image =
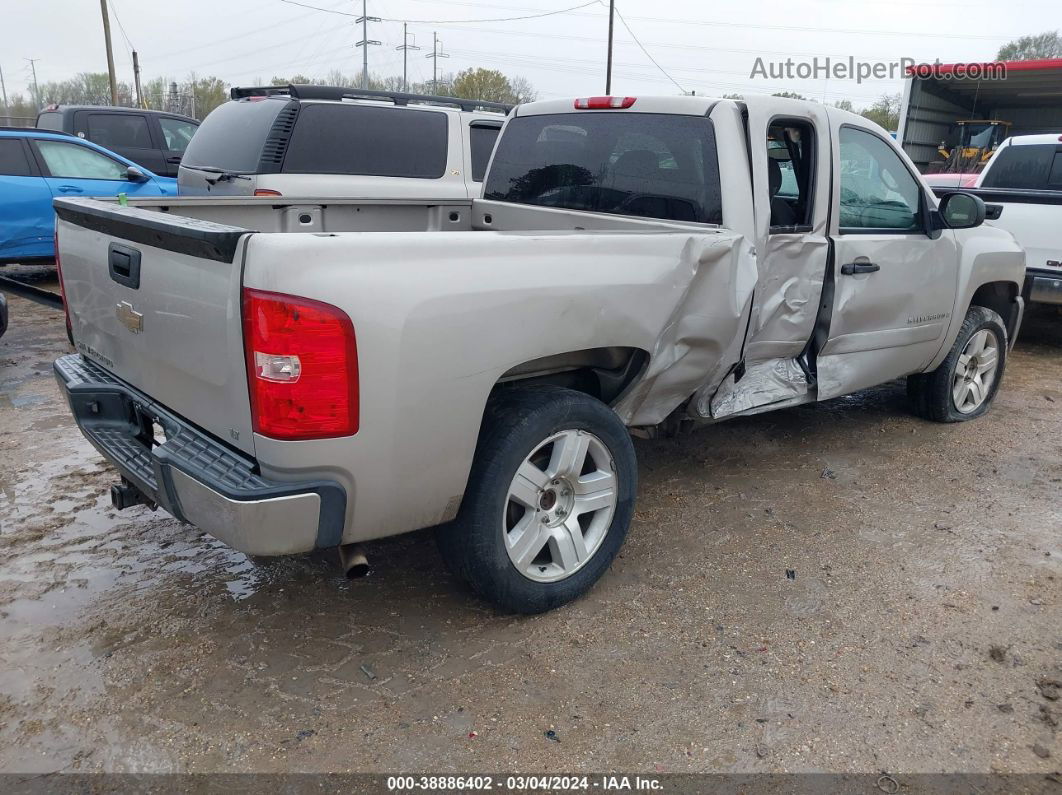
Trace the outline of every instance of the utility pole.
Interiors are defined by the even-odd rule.
[[[23,58],[30,63],[31,67],[34,92],[34,100],[38,110],[40,109],[40,95],[35,68],[35,63],[40,58]]]
[[[363,47],[363,55],[362,88],[366,90],[369,86],[368,59],[368,46],[373,45],[380,45],[381,41],[371,40],[368,39],[367,30],[367,22],[381,22],[380,18],[367,16],[367,0],[363,0],[363,14],[355,22],[362,24],[362,40],[356,43],[356,47]]]
[[[605,95],[611,95],[612,63],[613,55],[613,29],[615,5],[615,0],[609,0],[609,12],[608,33],[607,56],[606,78]]]
[[[0,92],[2,92],[3,103],[3,107],[6,115],[8,108],[8,103],[6,91],[6,85],[3,76],[2,67],[0,67]]]
[[[146,110],[147,106],[144,101],[141,84],[140,68],[137,51],[132,50],[132,59],[134,74],[134,81],[136,93],[137,106]]]
[[[112,48],[107,0],[100,0],[108,67],[111,100],[111,104],[116,106],[118,102],[117,86]]]
[[[408,93],[407,66],[408,50],[421,50],[419,46],[408,44],[407,23],[403,23],[403,44],[395,49],[403,52],[403,91]],[[415,34],[414,41],[415,43]]]
[[[433,59],[433,71],[432,90],[433,94],[438,95],[437,68],[438,58],[447,58],[450,56],[441,51],[439,45],[440,43],[437,37],[437,32],[433,32],[433,52],[424,57]]]

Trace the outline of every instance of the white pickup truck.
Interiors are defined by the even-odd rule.
[[[1007,232],[982,225],[983,204],[959,192],[937,201],[886,132],[861,117],[817,104],[781,98],[592,97],[526,104],[509,114],[488,168],[482,199],[452,201],[189,198],[134,201],[56,200],[61,278],[77,353],[57,359],[55,370],[80,429],[121,474],[113,504],[158,506],[250,554],[275,555],[342,546],[435,525],[446,561],[481,594],[509,611],[536,612],[558,606],[587,590],[606,570],[626,536],[635,503],[637,470],[629,429],[647,432],[824,400],[905,376],[918,414],[948,423],[983,415],[996,394],[1022,315],[1023,252]]]
[[[1026,302],[1062,306],[1062,134],[1052,133],[1011,137],[1004,141],[977,180],[973,193],[986,202],[988,219],[991,225],[1010,231],[1026,251],[1027,272],[1023,295]]]

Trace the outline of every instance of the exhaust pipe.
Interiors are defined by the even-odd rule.
[[[339,546],[339,557],[345,576],[349,579],[361,578],[369,574],[370,568],[363,547],[359,544],[346,544]]]

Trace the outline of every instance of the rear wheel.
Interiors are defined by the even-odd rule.
[[[557,607],[585,593],[602,575],[623,543],[632,516],[637,473],[634,450],[627,430],[611,408],[582,393],[549,385],[503,390],[489,403],[467,490],[457,520],[439,530],[439,544],[447,564],[479,594],[508,611],[536,614]]]
[[[1004,372],[1007,353],[1007,333],[999,314],[985,307],[972,306],[968,311],[955,342],[947,358],[933,372],[908,376],[907,389],[917,414],[926,419],[941,422],[958,422],[975,418],[987,412],[997,392]]]

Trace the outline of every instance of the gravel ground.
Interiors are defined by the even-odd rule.
[[[552,613],[527,619],[500,615],[471,596],[446,573],[428,531],[370,545],[371,577],[348,583],[330,554],[255,562],[163,514],[140,508],[114,513],[106,494],[114,476],[76,430],[50,373],[51,360],[68,350],[59,313],[12,298],[10,331],[0,342],[0,771],[212,772],[217,771],[519,772],[668,771],[1053,772],[1062,766],[1056,681],[1062,671],[1062,314],[1032,316],[1012,357],[995,409],[983,420],[946,427],[912,418],[899,382],[828,403],[723,423],[675,440],[639,441],[641,497],[629,540],[612,570],[586,598]],[[47,287],[49,274],[21,269]]]

